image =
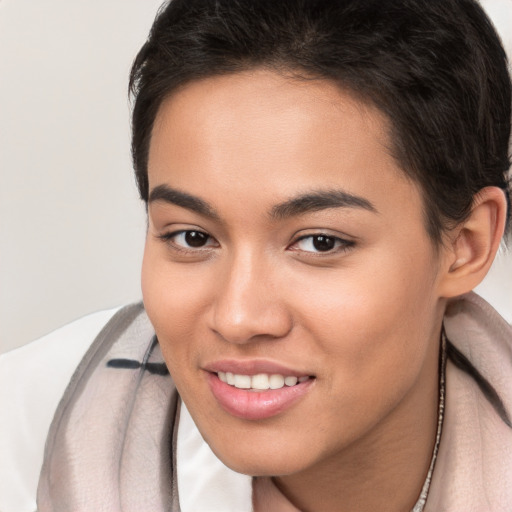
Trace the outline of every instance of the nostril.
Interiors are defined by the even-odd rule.
[[[292,323],[287,305],[282,299],[279,292],[272,292],[275,286],[268,286],[269,283],[274,283],[270,264],[264,264],[262,255],[256,255],[252,253],[241,255],[229,262],[229,268],[225,268],[218,276],[218,284],[210,307],[209,318],[209,327],[224,340],[232,343],[241,344],[256,340],[265,339],[273,340],[287,335],[291,329]]]
[[[237,344],[242,344],[255,341],[266,341],[277,340],[286,336],[290,333],[293,325],[292,319],[287,309],[283,305],[273,304],[269,301],[265,303],[259,303],[253,299],[253,303],[249,304],[245,300],[243,304],[237,303],[231,303],[232,307],[228,308],[228,303],[214,305],[212,309],[210,327],[215,334],[225,341]]]

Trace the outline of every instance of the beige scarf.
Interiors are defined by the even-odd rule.
[[[180,512],[175,457],[178,394],[165,368],[153,330],[141,305],[126,307],[115,315],[99,335],[77,369],[56,412],[48,437],[38,491],[38,512],[124,511]],[[512,512],[512,429],[506,422],[488,382],[501,398],[503,411],[512,411],[512,329],[486,302],[472,293],[452,303],[447,310],[445,324],[447,338],[462,355],[453,354],[446,367],[446,408],[441,442],[424,512]],[[469,375],[465,366],[468,360],[477,370],[477,377]]]

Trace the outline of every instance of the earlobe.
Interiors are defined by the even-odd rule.
[[[504,232],[507,205],[504,193],[499,187],[486,187],[475,195],[471,212],[468,218],[454,230],[447,247],[445,265],[441,281],[440,296],[447,298],[454,297],[470,291],[478,285],[484,278],[493,262]]]

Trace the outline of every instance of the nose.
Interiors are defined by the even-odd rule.
[[[265,263],[264,259],[251,254],[235,257],[225,262],[221,272],[219,272],[214,299],[211,305],[210,316],[210,328],[226,341],[237,344],[243,344],[256,339],[275,339],[285,337],[292,328],[292,316],[281,293],[282,288],[277,277],[275,265]]]

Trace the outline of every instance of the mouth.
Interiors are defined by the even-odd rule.
[[[279,373],[275,371],[268,372],[260,371],[256,373],[247,371],[241,372],[219,370],[215,371],[207,371],[207,380],[214,398],[223,410],[233,416],[247,420],[261,420],[273,417],[286,411],[308,395],[313,388],[316,380],[315,376],[298,373],[294,375],[288,371]]]
[[[303,383],[312,378],[309,376],[303,376],[299,377],[295,376],[286,376],[279,374],[273,374],[261,373],[254,375],[249,375],[237,374],[230,372],[226,372],[218,371],[217,376],[222,382],[239,389],[246,389],[252,391],[259,392],[271,389],[272,390],[280,389],[286,386],[291,387],[295,386],[299,383]]]

